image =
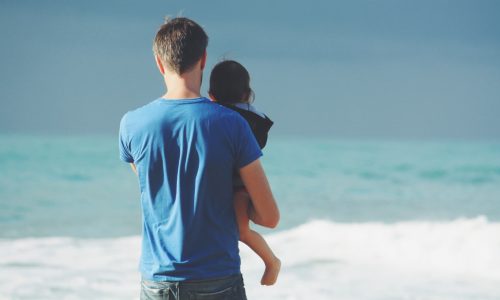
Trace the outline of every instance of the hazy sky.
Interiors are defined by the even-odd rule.
[[[327,135],[336,137],[433,138],[500,138],[500,1],[379,0],[375,1],[181,1],[96,1],[0,1],[0,132],[15,133],[91,133],[116,134],[120,117],[127,111],[152,101],[164,92],[163,82],[156,69],[151,50],[152,40],[165,15],[191,17],[203,26],[209,35],[209,62],[202,91],[206,94],[209,71],[216,62],[225,57],[238,60],[249,69],[256,96],[255,105],[275,120],[274,134]]]

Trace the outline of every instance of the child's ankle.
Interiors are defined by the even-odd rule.
[[[268,261],[266,261],[264,262],[266,267],[273,267],[279,262],[280,262],[279,258],[277,258],[274,254],[272,258],[272,259]]]

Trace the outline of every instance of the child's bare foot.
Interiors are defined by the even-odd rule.
[[[271,264],[267,265],[263,276],[262,277],[261,281],[261,285],[272,285],[276,282],[281,266],[281,261],[276,257],[275,257]]]

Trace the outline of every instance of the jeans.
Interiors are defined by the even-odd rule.
[[[141,283],[141,292],[140,299],[143,300],[225,300],[247,300],[244,287],[242,274],[221,278],[205,280],[173,282],[171,281],[160,281],[160,282],[145,280],[143,279]]]

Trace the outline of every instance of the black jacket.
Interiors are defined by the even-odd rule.
[[[266,143],[267,143],[268,133],[273,124],[273,122],[266,115],[264,118],[257,114],[251,111],[240,108],[233,105],[227,104],[222,104],[222,105],[235,111],[239,113],[248,123],[261,149],[265,147]]]

